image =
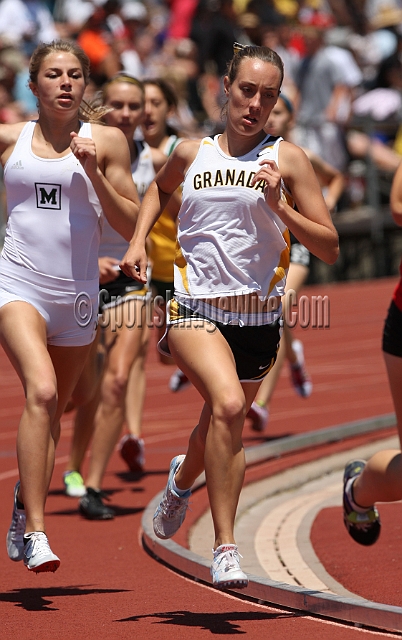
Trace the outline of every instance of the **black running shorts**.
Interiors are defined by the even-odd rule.
[[[389,308],[383,331],[382,346],[383,351],[390,354],[398,357],[402,357],[402,313],[393,300]]]
[[[195,320],[207,321],[205,326],[208,332],[219,330],[229,345],[235,360],[237,373],[240,381],[245,382],[252,381],[257,382],[262,380],[268,373],[275,363],[279,346],[282,318],[272,323],[255,326],[244,326],[224,324],[209,319],[179,303],[178,310],[183,322],[190,320]],[[171,356],[168,346],[167,334],[171,325],[167,329],[163,338],[158,342],[158,350],[165,355]]]

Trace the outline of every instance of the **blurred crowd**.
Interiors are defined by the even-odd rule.
[[[223,103],[222,78],[233,53],[233,43],[266,45],[280,53],[285,65],[283,92],[292,103],[294,112],[293,142],[311,150],[349,176],[346,196],[339,206],[354,207],[363,203],[365,196],[364,182],[365,164],[368,158],[381,171],[392,175],[398,166],[402,153],[402,129],[399,124],[402,111],[402,0],[50,0],[0,0],[0,123],[10,123],[36,117],[36,102],[28,87],[28,63],[30,55],[38,42],[60,38],[76,40],[90,57],[92,73],[86,97],[90,101],[105,81],[121,70],[140,79],[161,77],[170,83],[177,97],[178,106],[171,123],[183,136],[198,137],[223,130],[222,109]]]

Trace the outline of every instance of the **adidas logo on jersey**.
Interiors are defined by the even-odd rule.
[[[24,169],[23,165],[21,160],[18,160],[17,162],[12,165],[11,169]]]

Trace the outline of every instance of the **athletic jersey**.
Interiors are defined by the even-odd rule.
[[[151,149],[146,142],[134,140],[137,150],[137,157],[131,166],[132,175],[140,200],[144,197],[145,193],[155,176],[155,172],[152,157]],[[120,261],[125,254],[129,244],[110,224],[105,217],[103,227],[99,255],[101,257],[112,257]]]
[[[173,134],[169,136],[167,141],[166,142],[164,150],[163,148],[163,153],[168,157],[169,157],[175,148],[183,139],[184,138],[180,138],[175,134]]]
[[[177,226],[175,221],[166,209],[164,210],[153,227],[149,235],[151,242],[148,254],[152,265],[152,279],[164,282],[173,282],[174,276],[174,269],[173,265],[176,252],[176,246]]]
[[[219,135],[212,138],[203,138],[198,153],[186,174],[183,186],[183,200],[179,215],[178,242],[174,270],[175,294],[197,298],[215,298],[227,295],[241,295],[256,292],[261,300],[283,295],[289,263],[289,231],[282,221],[268,206],[264,197],[265,181],[260,181],[252,187],[251,180],[260,167],[261,158],[272,159],[278,164],[278,150],[281,139],[269,136],[243,157],[234,157],[226,155],[219,146]],[[287,198],[282,184],[282,197]]]
[[[166,209],[164,210],[153,227],[149,235],[151,242],[149,252],[149,257],[152,264],[152,279],[164,282],[173,282],[174,276],[174,269],[173,265],[176,252],[176,246],[177,226],[175,221]],[[163,152],[168,157],[177,145],[183,140],[176,135],[172,134],[167,141]]]
[[[31,121],[25,125],[4,168],[4,182],[6,187],[8,219],[1,259],[36,272],[67,280],[93,280],[98,278],[98,251],[101,229],[102,209],[95,191],[81,164],[72,152],[60,158],[47,159],[36,156],[32,150],[32,140],[36,121]],[[90,123],[81,123],[79,136],[92,138],[92,131]]]

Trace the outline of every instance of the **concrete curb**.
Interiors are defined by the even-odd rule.
[[[349,598],[307,589],[248,574],[249,586],[240,592],[231,591],[231,595],[246,596],[256,600],[260,603],[272,604],[329,618],[359,625],[402,632],[402,607],[390,606],[358,598]],[[385,429],[395,424],[395,414],[389,414],[384,416],[340,425],[317,431],[279,439],[275,441],[246,449],[246,465],[254,464],[282,454],[286,452],[299,450],[309,446],[333,442],[357,435]],[[154,535],[152,521],[154,512],[164,492],[160,492],[148,505],[142,517],[143,544],[155,557],[180,572],[194,579],[211,585],[210,568],[210,561],[203,557],[179,545],[172,540],[160,540]],[[204,476],[200,476],[194,488],[202,486],[205,482]]]

